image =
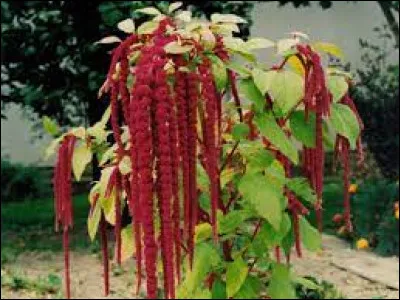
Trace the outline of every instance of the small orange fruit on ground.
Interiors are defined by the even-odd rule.
[[[370,248],[369,247],[369,243],[367,239],[363,238],[362,238],[358,240],[356,244],[357,249],[361,250],[366,249]]]
[[[334,215],[332,219],[333,222],[337,224],[341,223],[343,220],[343,215],[338,213]]]
[[[349,187],[349,193],[354,194],[356,193],[358,189],[358,185],[356,184],[351,184]]]

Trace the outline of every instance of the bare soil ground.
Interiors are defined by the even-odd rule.
[[[303,275],[311,275],[332,282],[347,297],[351,299],[399,299],[398,282],[398,258],[389,259],[374,257],[374,264],[373,269],[368,261],[374,254],[370,253],[361,253],[349,249],[348,245],[334,238],[325,238],[324,251],[318,254],[312,254],[306,253],[304,259],[294,259],[294,266],[297,272]],[[71,257],[72,291],[73,297],[77,299],[104,299],[103,294],[102,268],[99,256],[95,254],[73,252]],[[15,270],[19,270],[23,276],[34,280],[50,273],[63,277],[63,259],[62,254],[36,253],[24,253],[18,257],[14,263],[2,266],[2,275],[12,274]],[[133,292],[135,284],[135,277],[133,273],[133,266],[131,261],[123,266],[124,271],[114,270],[111,280],[111,294],[108,299],[120,299],[137,298]],[[1,299],[15,299],[38,298],[43,299],[62,298],[61,294],[41,293],[35,290],[25,289],[14,290],[8,287],[2,287],[1,294]],[[352,265],[366,266],[364,274],[358,274],[351,266],[347,267],[339,264],[352,257]],[[374,268],[386,272],[385,279],[378,283],[379,279],[373,276]],[[397,286],[397,288],[387,286]]]

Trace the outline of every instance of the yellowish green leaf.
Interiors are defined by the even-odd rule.
[[[82,175],[87,165],[92,159],[92,154],[91,149],[85,144],[87,143],[81,143],[81,144],[77,146],[74,150],[72,160],[72,166],[73,172],[77,181],[80,181]]]

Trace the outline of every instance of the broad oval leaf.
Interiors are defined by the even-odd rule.
[[[94,43],[97,44],[108,44],[117,43],[121,42],[121,39],[116,36],[107,36],[109,37],[105,37],[100,40]]]
[[[137,30],[137,33],[143,35],[148,34],[152,34],[157,28],[159,24],[158,22],[154,21],[149,21],[140,25]]]
[[[311,225],[304,217],[300,217],[299,221],[300,233],[301,239],[306,249],[310,251],[318,251],[321,249],[322,243],[322,239],[321,235],[318,230]]]
[[[296,177],[298,178],[293,178],[289,179],[286,186],[298,196],[302,198],[302,199],[311,203],[314,204],[316,203],[317,199],[315,192],[310,185],[308,179],[300,177]]]
[[[233,14],[225,14],[215,13],[211,15],[211,21],[214,23],[234,23],[238,24],[242,23],[243,24],[247,23],[247,21],[241,17]]]
[[[298,164],[299,158],[298,151],[294,145],[279,126],[276,121],[273,115],[270,112],[262,114],[258,115],[257,114],[254,120],[262,135],[264,136],[276,147],[295,164]]]
[[[273,299],[296,299],[296,295],[294,287],[292,283],[291,276],[290,267],[282,264],[275,264],[272,273],[267,291],[269,296]]]
[[[204,241],[210,238],[212,233],[212,226],[208,223],[202,223],[195,226],[195,234],[194,239],[195,243],[199,243]]]
[[[280,55],[283,55],[294,48],[299,42],[299,39],[293,38],[289,38],[291,39],[282,39],[278,41],[276,45],[277,49],[277,53]]]
[[[332,106],[331,115],[330,121],[337,133],[347,138],[350,144],[352,150],[356,148],[357,139],[360,135],[360,128],[359,123],[356,116],[349,106],[338,103],[334,103]]]
[[[266,102],[264,97],[259,90],[252,79],[248,78],[249,79],[244,79],[240,80],[239,85],[239,93],[247,100],[253,102],[257,111],[261,111],[264,109],[265,105]]]
[[[135,241],[132,226],[128,225],[128,226],[122,229],[121,232],[121,261],[124,262],[131,258],[135,253]]]
[[[226,277],[226,290],[228,298],[232,297],[238,292],[245,281],[247,277],[248,273],[248,268],[247,264],[243,259],[242,257],[238,257],[234,262],[230,263],[228,263]]]
[[[308,116],[308,120],[306,120],[305,111],[296,111],[291,114],[290,119],[290,127],[293,134],[295,138],[306,146],[310,148],[315,147],[316,138],[315,134],[316,130],[316,117],[315,113],[310,111]]]
[[[73,172],[77,181],[80,181],[82,175],[87,165],[92,159],[92,154],[91,149],[85,144],[87,143],[82,143],[74,149],[72,160],[72,166]]]
[[[146,8],[142,8],[135,10],[135,12],[139,12],[144,14],[158,16],[156,15],[160,15],[162,14],[157,8],[153,7],[144,7]]]
[[[216,279],[213,284],[212,289],[212,299],[226,299],[226,283],[219,279]]]
[[[348,92],[349,86],[344,76],[332,75],[331,75],[327,77],[327,86],[333,97],[333,101],[335,102],[339,102],[345,95]]]
[[[130,34],[135,32],[135,25],[132,19],[130,18],[129,18],[122,21],[117,24],[118,29],[119,29],[124,32]]]
[[[227,69],[223,61],[215,55],[209,55],[208,57],[211,59],[212,63],[212,70],[217,90],[221,92],[222,91],[226,88],[228,81]]]
[[[98,230],[99,222],[100,224],[101,212],[101,205],[99,201],[98,201],[94,203],[96,204],[95,205],[88,217],[87,221],[88,233],[91,240],[94,241],[95,238]]]
[[[299,102],[302,98],[304,94],[304,83],[303,79],[300,75],[296,73],[291,71],[284,70],[282,71],[270,71],[265,73],[263,80],[265,81],[264,86],[274,101],[274,105],[281,109],[281,111],[285,114],[291,111]]]
[[[192,18],[192,12],[190,11],[181,11],[183,12],[178,13],[175,18],[184,22],[187,23],[191,22]],[[191,31],[190,29],[189,31]]]
[[[274,47],[275,45],[276,44],[272,41],[268,39],[264,38],[251,38],[245,43],[248,49],[260,49]]]
[[[254,208],[260,216],[264,217],[273,227],[279,229],[280,225],[281,225],[282,213],[283,208],[281,204],[281,197],[280,190],[276,188],[276,186],[267,181],[265,177],[260,173],[255,173],[253,174],[247,174],[243,176],[239,184],[239,191],[243,196],[245,200],[249,201]]]
[[[171,13],[180,8],[183,4],[183,2],[174,2],[170,4],[168,9],[168,13]]]
[[[332,43],[322,42],[317,42],[312,44],[312,46],[318,50],[316,51],[324,52],[341,59],[345,58],[344,57],[344,55],[342,49],[338,46]]]
[[[167,53],[174,54],[182,54],[188,52],[190,52],[193,48],[193,46],[191,45],[184,45],[186,46],[178,45],[180,44],[176,41],[173,41],[164,46],[164,48]]]

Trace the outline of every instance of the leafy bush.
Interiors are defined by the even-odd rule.
[[[334,285],[324,280],[320,281],[313,277],[307,275],[304,279],[315,284],[317,288],[311,287],[307,285],[299,283],[296,286],[296,294],[298,299],[345,299],[343,295],[336,289]]]
[[[393,36],[384,29],[376,28],[378,36],[386,47],[377,46],[367,41],[360,41],[363,52],[362,61],[365,67],[357,71],[361,83],[354,88],[353,96],[365,125],[365,130],[363,136],[365,141],[368,145],[369,150],[373,153],[383,175],[389,178],[397,179],[399,175],[399,85],[399,64],[391,63],[390,57],[396,52],[398,53],[398,48],[393,48],[391,38]]]
[[[21,164],[15,164],[3,159],[1,161],[1,197],[2,201],[18,201],[37,198],[50,195],[51,191],[51,187],[49,183],[49,174],[46,176],[45,172],[41,168],[33,166],[25,166]]]
[[[353,202],[354,212],[353,210],[355,233],[357,237],[363,237],[368,239],[372,247],[381,255],[399,255],[399,232],[398,221],[395,217],[395,202],[398,201],[398,184],[384,180],[376,182],[368,181],[361,185],[358,192],[354,197]]]
[[[371,180],[366,181],[359,186],[357,192],[352,197],[352,210],[354,230],[353,234],[346,234],[343,230],[342,223],[333,221],[334,216],[341,213],[341,204],[343,197],[340,185],[333,183],[327,185],[324,194],[327,205],[325,205],[327,220],[331,219],[325,228],[329,230],[335,230],[342,237],[348,238],[353,243],[360,239],[366,239],[369,247],[379,254],[384,256],[399,255],[399,233],[398,220],[396,217],[396,204],[398,200],[398,184],[385,180]]]

